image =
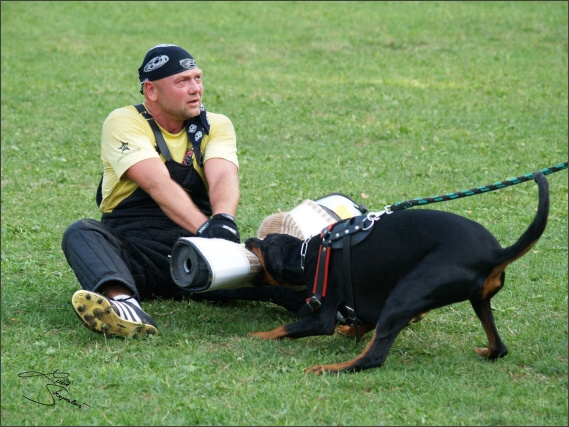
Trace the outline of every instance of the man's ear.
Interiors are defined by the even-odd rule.
[[[145,98],[147,98],[151,101],[156,101],[157,97],[157,93],[156,86],[153,82],[146,80],[143,84],[143,92],[145,96]]]

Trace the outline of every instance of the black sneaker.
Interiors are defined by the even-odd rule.
[[[105,297],[101,295],[90,291],[81,290],[74,293],[72,300],[72,304],[77,314],[84,322],[87,327],[95,332],[124,337],[142,336],[149,334],[157,334],[157,328],[155,323],[151,317],[140,308],[131,302],[132,298],[118,300]]]

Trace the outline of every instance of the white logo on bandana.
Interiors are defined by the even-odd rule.
[[[161,55],[154,58],[147,63],[144,68],[143,71],[147,73],[155,70],[161,67],[169,61],[169,57],[166,55]]]
[[[179,61],[181,67],[182,67],[189,70],[197,67],[197,64],[195,60],[193,59],[187,58]]]

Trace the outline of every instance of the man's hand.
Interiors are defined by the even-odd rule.
[[[231,215],[223,213],[221,214],[217,214],[207,221],[198,229],[197,234],[198,237],[211,238],[222,238],[236,243],[240,243],[240,235],[234,219]]]

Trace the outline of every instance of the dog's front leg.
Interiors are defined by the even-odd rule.
[[[323,335],[332,335],[335,330],[335,310],[325,310],[321,309],[311,314],[296,322],[276,328],[270,331],[262,332],[253,332],[248,335],[253,336],[258,338],[272,340],[283,338],[289,338],[294,339],[308,336]]]

